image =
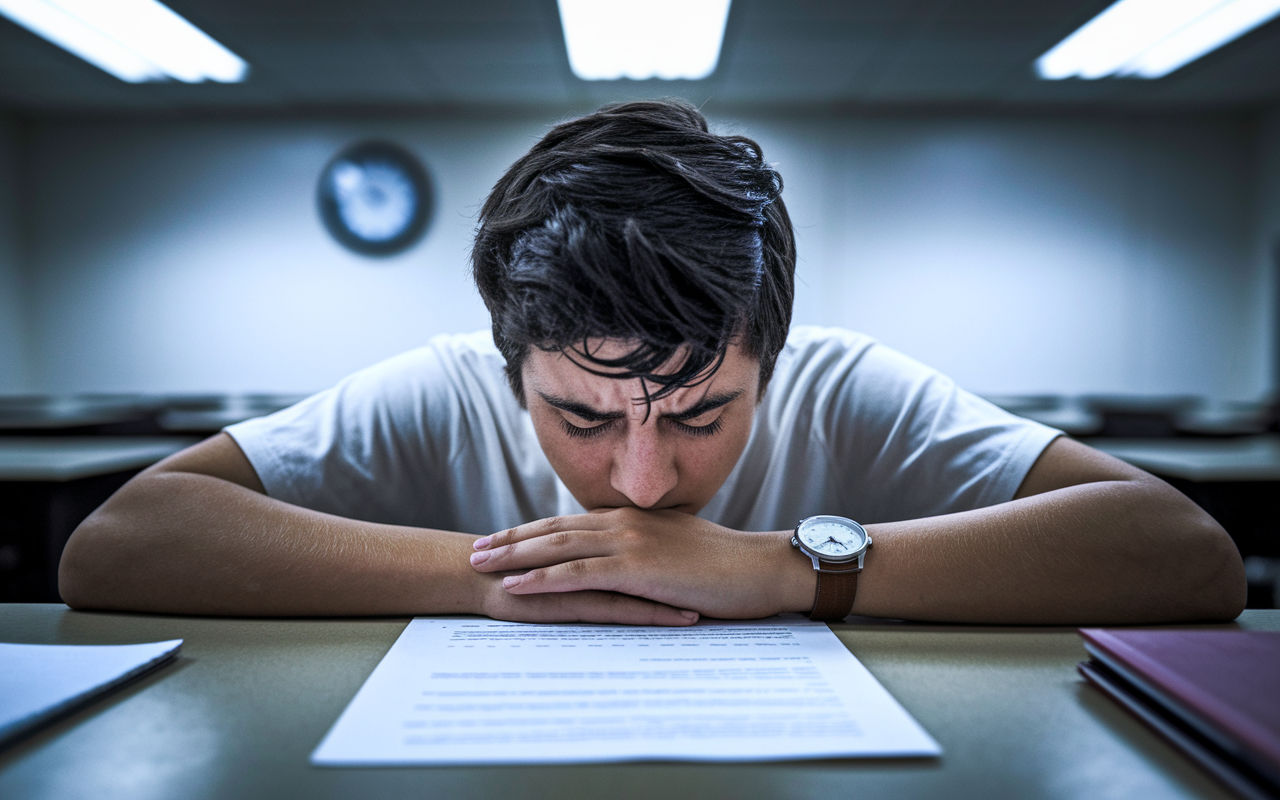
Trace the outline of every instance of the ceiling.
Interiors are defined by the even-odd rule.
[[[0,110],[25,113],[257,110],[283,111],[332,108],[525,107],[580,107],[632,96],[681,95],[700,103],[710,99],[721,107],[887,107],[980,106],[1054,108],[1249,109],[1280,103],[1280,21],[1274,22],[1161,80],[1039,81],[1032,72],[1033,60],[1108,5],[1112,0],[734,0],[718,71],[706,81],[585,82],[574,78],[568,67],[554,0],[168,0],[168,4],[250,62],[252,73],[245,84],[125,84],[6,20],[0,18]]]

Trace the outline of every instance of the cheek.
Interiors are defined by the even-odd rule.
[[[745,448],[751,432],[751,417],[744,420],[735,420],[736,424],[727,424],[719,434],[703,439],[688,440],[682,443],[677,456],[677,464],[683,481],[694,494],[714,494],[734,467]]]
[[[561,427],[559,413],[541,414],[531,412],[537,437],[547,459],[566,486],[573,490],[575,485],[589,484],[593,480],[608,481],[608,464],[611,458],[610,449],[593,440],[576,440],[566,435]]]
[[[544,451],[551,465],[567,486],[590,484],[594,481],[608,483],[610,471],[611,455],[607,447],[586,447],[562,440],[549,447],[544,446]]]

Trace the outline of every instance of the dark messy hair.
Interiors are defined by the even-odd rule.
[[[711,134],[703,114],[682,100],[611,104],[592,114],[557,125],[498,181],[482,208],[472,254],[473,276],[492,318],[494,340],[506,360],[507,377],[520,403],[525,402],[521,371],[530,346],[564,353],[589,372],[622,379],[641,378],[646,400],[656,400],[680,388],[705,382],[719,367],[731,342],[740,342],[747,354],[760,360],[762,392],[788,333],[793,303],[795,252],[793,228],[780,195],[783,182],[751,138]],[[590,339],[616,339],[635,345],[617,358],[601,358],[587,346]],[[683,352],[679,366],[663,375],[655,372]],[[660,387],[650,395],[649,382]]]

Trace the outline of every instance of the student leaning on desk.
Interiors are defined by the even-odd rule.
[[[557,126],[499,180],[482,209],[472,257],[475,280],[492,317],[492,334],[442,336],[272,416],[244,422],[139,474],[82,524],[68,543],[59,572],[62,595],[72,607],[231,615],[482,614],[501,619],[688,625],[700,616],[751,618],[798,610],[831,620],[851,613],[918,620],[1060,624],[1165,622],[1234,618],[1245,604],[1242,561],[1227,533],[1193,503],[1155,477],[976,398],[937,373],[857,332],[790,326],[796,249],[778,175],[749,138],[711,134],[696,109],[678,101],[619,104]]]

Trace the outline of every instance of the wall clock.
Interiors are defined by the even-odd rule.
[[[321,217],[329,233],[345,247],[363,255],[386,256],[402,252],[416,243],[426,229],[432,211],[433,201],[430,181],[423,165],[404,148],[385,142],[371,141],[357,144],[342,150],[327,164],[321,175],[318,190],[318,203]]]

